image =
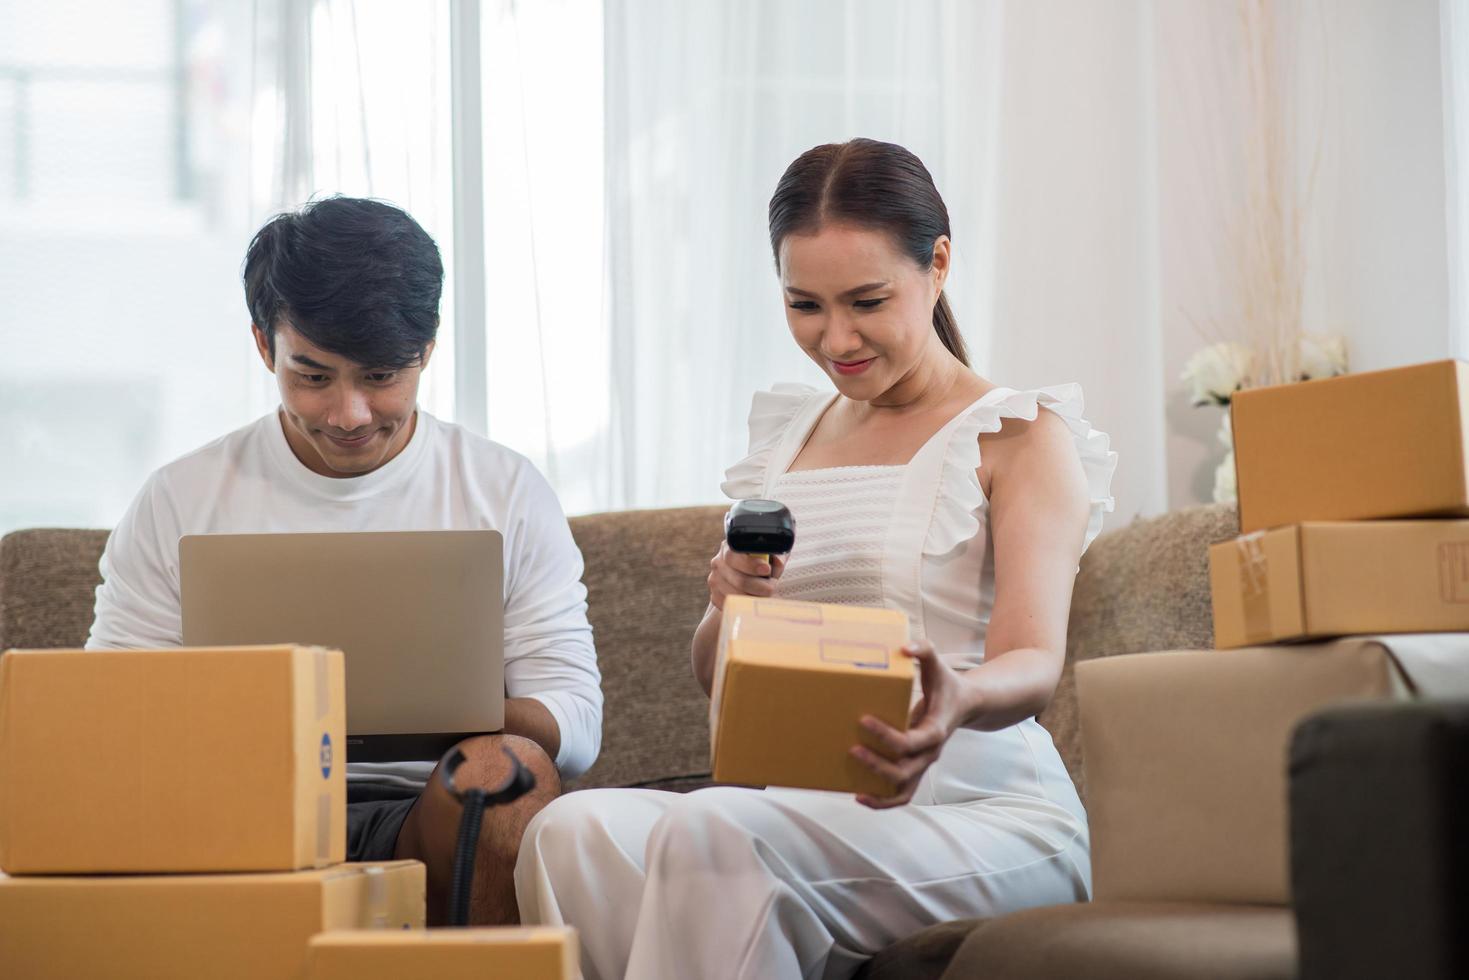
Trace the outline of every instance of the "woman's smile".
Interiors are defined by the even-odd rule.
[[[871,357],[866,359],[854,361],[840,361],[829,358],[829,362],[838,373],[847,376],[854,376],[864,373],[875,361],[877,357]]]

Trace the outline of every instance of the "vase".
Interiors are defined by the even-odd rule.
[[[1218,439],[1225,448],[1225,454],[1215,471],[1214,477],[1213,500],[1217,503],[1234,503],[1237,499],[1236,471],[1230,412],[1227,407],[1222,417]]]

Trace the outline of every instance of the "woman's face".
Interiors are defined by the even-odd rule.
[[[780,245],[780,270],[789,327],[797,343],[829,376],[843,396],[865,402],[886,393],[914,370],[936,340],[932,324],[933,310],[942,289],[949,265],[949,240],[942,236],[936,243],[932,267],[925,271],[899,249],[886,233],[842,224],[827,225],[811,235],[789,235]]]

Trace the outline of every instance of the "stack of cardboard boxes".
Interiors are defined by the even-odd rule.
[[[1212,546],[1209,563],[1217,651],[1179,651],[1107,657],[1078,664],[1077,681],[1093,846],[1094,894],[1099,899],[1285,904],[1289,899],[1286,751],[1295,725],[1317,709],[1346,700],[1408,696],[1462,686],[1469,657],[1469,612],[1469,432],[1469,364],[1446,362],[1240,392],[1232,403],[1241,536]]]
[[[325,970],[394,929],[399,947],[416,951],[415,969],[394,971],[395,978],[433,969],[455,947],[424,931],[425,868],[415,860],[345,865],[345,671],[340,651],[295,646],[112,652],[65,650],[10,651],[0,657],[0,930],[0,973],[27,978],[125,977],[300,978]],[[481,933],[520,949],[551,943],[562,958],[576,954],[565,933],[527,944],[521,931],[463,930],[465,939]],[[574,966],[523,972],[517,976],[560,979],[574,975]],[[501,960],[479,956],[480,974]]]
[[[1210,555],[1217,647],[1224,649],[1254,644],[1359,634],[1469,630],[1469,519],[1469,364],[1445,361],[1412,367],[1242,392],[1233,401],[1241,538],[1215,546]]]

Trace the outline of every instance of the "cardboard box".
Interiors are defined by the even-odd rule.
[[[1401,696],[1407,691],[1387,640],[1354,638],[1326,644],[1247,648],[1232,652],[1194,651],[1121,655],[1076,664],[1080,725],[1087,780],[1095,900],[1184,901],[1283,904],[1289,901],[1286,749],[1294,726],[1313,711],[1344,700]]]
[[[37,980],[73,980],[84,977],[117,980],[298,980],[304,974],[310,938],[324,930],[357,928],[408,929],[424,927],[425,866],[414,860],[375,864],[355,864],[314,871],[225,875],[0,878],[0,963],[4,976]]]
[[[1469,363],[1442,361],[1417,366],[1241,391],[1231,400],[1241,531],[1245,533],[1305,521],[1341,521],[1423,516],[1469,516],[1469,452]]]
[[[1210,547],[1210,571],[1216,646],[1221,649],[1299,639],[1362,634],[1469,630],[1469,520],[1303,523],[1249,535]]]
[[[889,795],[894,788],[850,756],[852,746],[870,740],[858,723],[864,714],[872,714],[900,730],[906,730],[915,673],[913,662],[899,652],[908,640],[907,616],[892,610],[738,597],[725,600],[710,709],[712,770],[715,781]]]
[[[513,978],[517,980],[576,980],[579,976],[578,939],[573,929],[552,927],[450,928],[401,932],[341,931],[323,933],[311,939],[306,980],[403,980],[420,976],[440,980],[487,980],[491,978]]]
[[[11,651],[0,657],[0,868],[11,874],[44,873],[276,871],[338,864],[345,856],[344,677],[342,653],[318,648],[275,646],[113,652],[66,650]]]

